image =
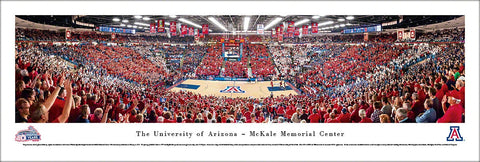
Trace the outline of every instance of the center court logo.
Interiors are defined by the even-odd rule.
[[[241,90],[240,86],[228,86],[224,89],[219,91],[222,93],[245,93],[245,91]]]
[[[22,130],[16,133],[15,141],[20,142],[33,141],[37,141],[41,140],[41,136],[37,130],[32,126],[29,126],[27,130]]]
[[[447,136],[447,141],[463,141],[463,138],[460,133],[460,127],[458,126],[450,126],[450,132],[448,138]]]

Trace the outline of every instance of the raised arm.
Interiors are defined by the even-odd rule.
[[[102,118],[101,123],[106,123],[108,117],[108,113],[112,108],[112,106],[113,105],[109,104],[107,105]]]
[[[58,85],[53,92],[46,100],[44,103],[45,107],[46,107],[47,111],[50,110],[50,109],[55,101],[57,97],[60,90],[61,90],[60,86],[64,85],[64,77],[62,76]]]
[[[72,106],[73,99],[72,94],[72,88],[71,83],[68,79],[65,83],[65,88],[67,92],[67,94],[66,98],[65,103],[62,114],[58,117],[59,123],[65,123],[68,118],[69,117]]]

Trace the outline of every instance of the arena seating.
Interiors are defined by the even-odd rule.
[[[39,104],[45,103],[52,123],[63,111],[63,105],[59,98],[66,98],[65,93],[56,91],[57,87],[68,87],[61,84],[65,79],[74,83],[72,92],[74,103],[67,122],[88,122],[135,123],[139,122],[188,123],[234,122],[239,123],[268,123],[291,122],[352,122],[357,123],[366,118],[371,118],[373,122],[380,122],[379,114],[387,114],[390,119],[386,122],[426,122],[417,118],[424,111],[423,102],[431,100],[437,113],[435,120],[427,122],[464,122],[465,92],[465,50],[463,41],[465,36],[464,29],[451,29],[419,34],[417,41],[424,42],[429,45],[413,45],[406,43],[397,42],[395,34],[376,35],[363,44],[357,43],[363,41],[362,35],[343,35],[295,38],[287,38],[285,42],[298,43],[324,42],[308,46],[301,45],[290,47],[284,47],[248,44],[245,59],[237,63],[225,62],[225,66],[233,70],[224,75],[244,77],[249,62],[253,73],[259,77],[278,77],[277,69],[284,78],[303,92],[298,95],[258,98],[234,98],[206,96],[189,92],[173,92],[165,89],[185,78],[209,79],[219,75],[224,61],[221,55],[221,47],[214,45],[187,46],[186,48],[142,44],[134,45],[109,46],[102,43],[95,45],[89,43],[73,45],[40,44],[34,41],[56,41],[65,39],[60,32],[17,28],[16,32],[15,57],[15,74],[16,122],[41,122],[34,113],[40,109]],[[189,42],[190,38],[175,38],[144,36],[123,36],[116,41],[148,42]],[[111,41],[109,36],[90,32],[73,34],[72,40],[85,41]],[[445,109],[440,105],[445,95],[460,100],[448,100]],[[179,55],[183,56],[182,66],[173,63]],[[400,109],[407,111],[407,119],[398,114],[394,114]],[[23,107],[29,105],[31,114],[25,116]],[[366,110],[366,116],[360,116],[359,110]],[[382,109],[389,105],[391,110]],[[104,113],[103,118],[98,112]]]

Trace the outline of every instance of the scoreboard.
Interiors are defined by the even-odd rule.
[[[98,31],[105,32],[119,33],[134,34],[136,33],[136,30],[134,29],[117,28],[113,27],[98,27],[96,28]]]
[[[374,26],[362,27],[358,27],[349,29],[345,29],[341,32],[344,34],[362,33],[374,32],[378,32],[382,31],[382,29],[381,25],[376,25]]]

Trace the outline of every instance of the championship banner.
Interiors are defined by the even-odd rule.
[[[416,31],[414,30],[410,30],[410,38],[411,40],[415,40],[416,38]]]
[[[116,37],[115,33],[112,33],[111,35],[111,39],[114,40]]]
[[[295,37],[296,36],[300,35],[300,28],[296,27],[293,29],[295,29],[294,32]]]
[[[257,34],[259,34],[263,35],[264,33],[264,25],[262,24],[257,24]]]
[[[176,31],[177,33],[176,26],[176,22],[175,21],[171,21],[170,24],[170,28],[171,36],[176,36]]]
[[[284,33],[284,25],[282,24],[280,24],[279,28],[281,29],[276,33],[279,35],[283,35]]]
[[[199,34],[200,38],[204,38],[206,36],[202,33]]]
[[[156,23],[151,23],[150,26],[150,33],[156,33],[155,24]]]
[[[294,21],[288,21],[287,32],[288,33],[293,33],[295,29],[294,25]]]
[[[158,20],[157,23],[157,32],[160,33],[164,33],[165,31],[165,21],[163,20]]]
[[[186,25],[181,25],[181,36],[183,36],[187,34],[187,29],[188,29]]]
[[[397,33],[397,40],[403,40],[403,31],[402,30],[398,30]]]
[[[208,24],[203,24],[202,27],[202,33],[204,34],[208,34],[209,32],[209,28]]]
[[[66,39],[71,39],[71,31],[67,30],[66,31],[66,35],[65,33]]]
[[[312,33],[318,33],[318,23],[314,22],[312,24]]]
[[[287,37],[292,38],[294,37],[294,33],[292,31],[291,33],[287,33]]]
[[[272,29],[271,36],[272,38],[276,38],[277,36],[276,31],[278,30],[276,29]],[[278,27],[277,26],[277,28],[278,28]]]
[[[193,27],[189,27],[188,30],[188,35],[190,36],[194,36],[194,28]]]
[[[198,29],[194,29],[194,36],[199,36],[199,30]]]
[[[283,35],[278,35],[278,40],[279,42],[283,42]]]
[[[308,33],[308,25],[303,25],[302,28],[302,33],[303,35],[307,35]]]

